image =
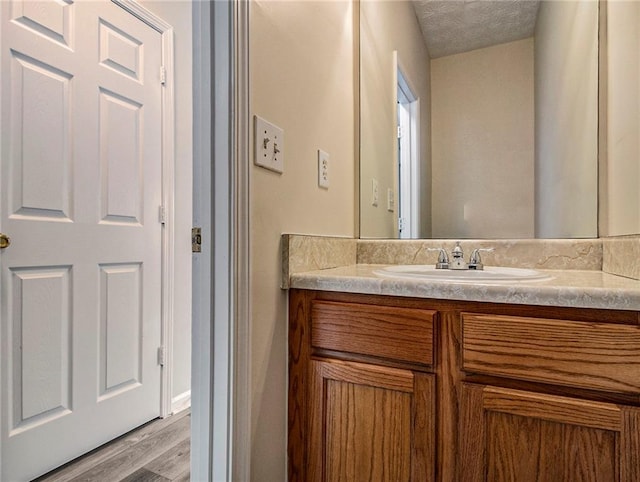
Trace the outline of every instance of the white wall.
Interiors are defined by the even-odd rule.
[[[640,50],[640,2],[608,1],[607,6],[607,87],[607,144],[606,163],[601,190],[602,205],[601,216],[601,236],[613,236],[640,233],[640,58],[637,54]]]
[[[438,238],[533,238],[534,224],[534,113],[533,78],[533,38],[508,43],[431,60],[432,113],[432,236]]]
[[[267,0],[253,0],[250,4],[250,59],[251,111],[284,129],[284,174],[279,174],[254,166],[250,172],[251,342],[252,427],[251,472],[254,481],[286,481],[287,379],[287,292],[279,289],[281,268],[280,237],[281,233],[309,233],[352,237],[354,233],[355,207],[355,129],[354,108],[355,98],[354,71],[357,67],[354,54],[353,27],[353,6],[350,1],[286,2]],[[317,148],[330,153],[330,186],[327,191],[317,186]]]
[[[430,194],[430,92],[429,57],[412,4],[406,1],[362,1],[360,5],[361,44],[360,139],[360,237],[397,237],[397,208],[393,213],[387,210],[387,188],[393,189],[397,200],[397,138],[396,134],[397,118],[397,80],[393,54],[397,51],[399,65],[421,103],[421,141],[419,153],[423,191],[421,195],[421,236],[430,236],[431,221]],[[377,207],[372,205],[372,178],[378,179],[379,202]]]
[[[176,232],[175,245],[175,290],[173,346],[174,353],[173,382],[172,398],[179,397],[190,390],[191,364],[191,244],[190,238],[192,214],[192,69],[192,18],[191,3],[184,1],[140,0],[142,5],[174,27],[175,71],[175,125],[176,131],[175,154],[176,163],[175,178],[175,228]]]
[[[598,2],[590,0],[565,2],[541,2],[535,33],[535,68],[536,128],[535,164],[536,168],[536,237],[597,237],[598,193]]]

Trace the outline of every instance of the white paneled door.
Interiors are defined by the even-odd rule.
[[[69,0],[4,0],[0,2],[1,58],[1,109],[0,231],[11,238],[10,246],[0,251],[1,451],[1,481],[27,480],[37,476],[159,415],[161,368],[158,363],[161,327],[162,224],[158,214],[162,201],[161,34],[115,4],[107,1]]]

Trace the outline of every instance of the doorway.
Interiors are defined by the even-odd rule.
[[[398,168],[397,172],[398,180],[398,232],[399,238],[418,238],[420,229],[419,223],[420,215],[420,192],[419,188],[420,170],[419,162],[420,142],[420,101],[414,93],[400,67],[397,65],[397,115],[398,119],[397,148]]]
[[[174,324],[186,320],[187,326],[179,332],[193,337],[191,361],[188,365],[193,371],[193,385],[191,389],[191,475],[194,480],[249,480],[250,432],[249,428],[250,412],[249,340],[248,199],[249,94],[248,81],[248,4],[244,2],[148,2],[144,5],[166,8],[191,8],[181,38],[193,38],[193,65],[180,66],[181,55],[176,55],[177,74],[193,73],[193,116],[180,120],[180,108],[185,102],[176,103],[179,139],[190,138],[183,129],[193,121],[193,143],[182,156],[180,144],[173,146],[180,162],[177,166],[191,171],[189,160],[193,154],[195,179],[176,170],[174,183],[189,183],[188,204],[191,208],[191,191],[193,187],[194,219],[203,232],[202,254],[193,260],[193,314],[182,319],[175,317]],[[191,271],[190,237],[191,215],[182,215],[178,196],[164,214],[175,221],[175,253],[188,253],[186,263],[174,258],[174,281],[185,266]],[[185,287],[192,285],[189,280],[175,283],[177,291],[185,295]],[[6,353],[0,346],[0,370],[6,371]],[[179,355],[175,353],[165,353],[165,365]],[[53,15],[58,25],[69,25],[63,17]],[[187,289],[185,306],[191,307],[191,289]],[[133,8],[137,4],[128,0],[120,1]],[[222,187],[213,200],[212,188]],[[61,6],[72,5],[71,1],[56,1]],[[137,14],[143,21],[147,16],[140,9]],[[170,398],[165,407],[171,406],[173,393],[168,391]],[[0,121],[4,127],[9,124],[4,115]],[[190,98],[175,92],[176,99]],[[0,2],[3,8],[9,8],[10,2]],[[212,78],[216,79],[215,100]],[[215,173],[216,186],[210,185]]]

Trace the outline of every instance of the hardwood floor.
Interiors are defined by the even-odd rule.
[[[84,482],[149,482],[190,481],[190,410],[185,410],[175,415],[164,419],[152,421],[85,455],[37,479],[36,482],[65,482],[69,481]]]

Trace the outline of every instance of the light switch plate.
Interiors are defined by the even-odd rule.
[[[329,189],[329,154],[319,149],[318,150],[318,186],[322,188]]]
[[[389,188],[387,190],[387,210],[392,213],[395,209],[395,200],[394,193],[393,189]]]
[[[280,128],[256,115],[254,124],[255,128],[254,133],[254,164],[282,174],[284,170],[284,131]]]

